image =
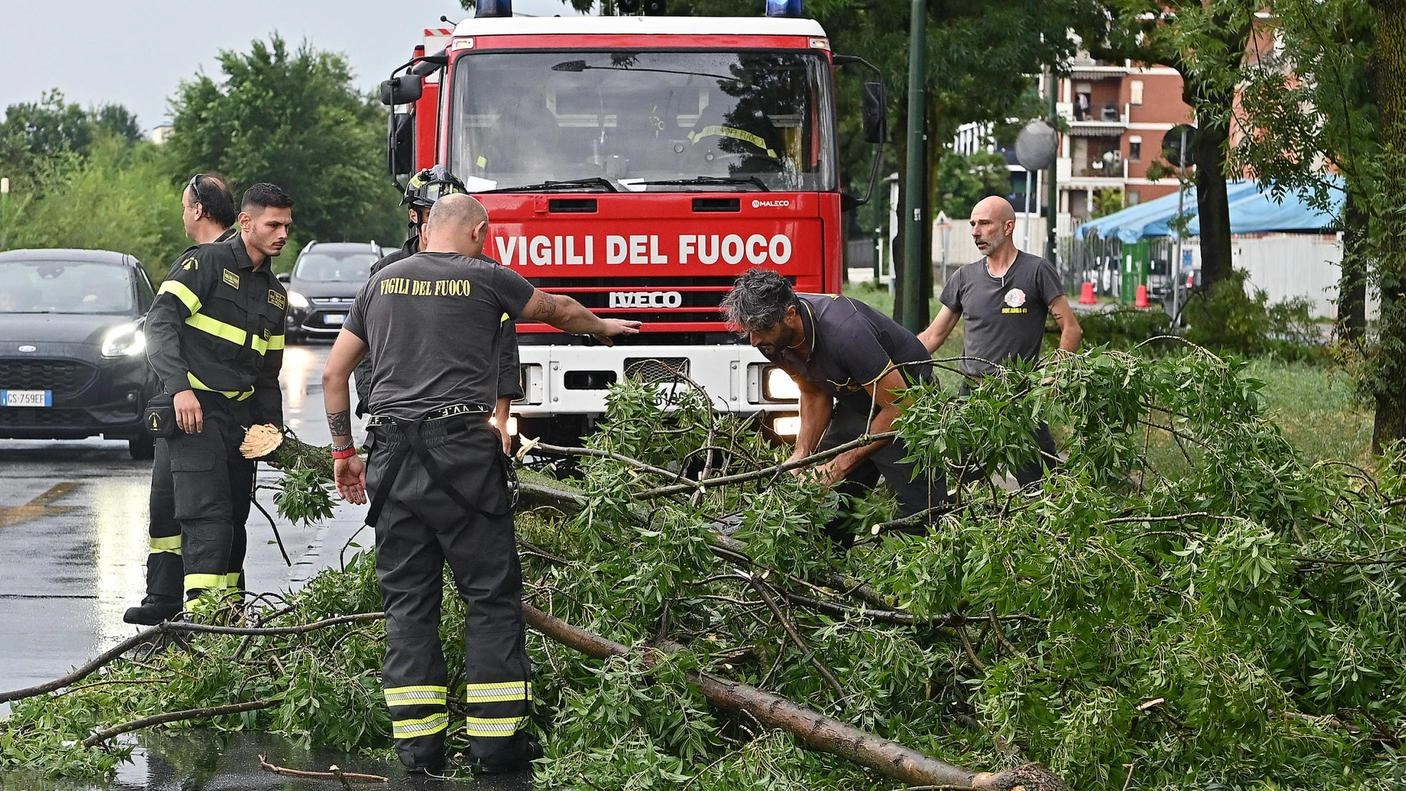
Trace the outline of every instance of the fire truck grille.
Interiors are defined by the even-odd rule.
[[[689,375],[689,359],[684,357],[664,357],[662,358],[626,358],[624,368],[626,377],[648,383],[671,383]]]
[[[569,295],[600,316],[638,320],[648,323],[689,323],[710,325],[707,329],[725,331],[724,320],[718,307],[733,285],[734,276],[724,277],[581,278],[534,278],[532,283],[543,290]]]

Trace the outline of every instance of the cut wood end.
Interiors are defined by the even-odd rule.
[[[242,456],[247,459],[257,459],[265,457],[279,447],[283,440],[283,434],[279,429],[271,424],[259,424],[251,427],[247,430],[239,449]]]
[[[1069,791],[1069,786],[1062,780],[1047,769],[1037,763],[1029,763],[1009,769],[992,773],[984,772],[973,775],[970,786],[975,789],[987,789],[991,791]]]

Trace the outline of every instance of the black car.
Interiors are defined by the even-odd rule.
[[[368,279],[371,265],[383,255],[382,248],[375,243],[331,242],[312,242],[302,249],[287,282],[288,302],[286,340],[292,342],[311,337],[334,338],[339,331],[357,292]]]
[[[153,288],[139,261],[127,254],[95,250],[49,249],[0,252],[0,438],[73,439],[99,435],[109,439],[127,439],[132,458],[150,458],[154,450],[153,439],[142,429],[141,414],[157,383],[145,355],[144,315],[154,298]]]

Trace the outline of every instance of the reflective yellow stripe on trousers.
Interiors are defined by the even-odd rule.
[[[431,735],[446,730],[448,726],[448,712],[439,712],[426,717],[415,719],[397,720],[393,721],[393,739],[405,739]]]
[[[525,681],[508,682],[468,684],[465,693],[465,701],[470,704],[521,701],[531,701],[531,689],[529,683]]]
[[[482,718],[469,716],[467,720],[467,735],[471,737],[504,737],[511,736],[526,725],[528,717]]]
[[[388,707],[420,705],[437,705],[442,706],[446,705],[447,691],[445,686],[425,685],[390,688],[384,689],[384,696]]]
[[[178,555],[182,555],[182,541],[180,535],[165,537],[154,537],[149,539],[149,553],[153,554],[164,553],[168,553]]]

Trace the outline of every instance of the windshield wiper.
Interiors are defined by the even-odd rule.
[[[655,186],[720,185],[737,185],[746,184],[753,185],[761,191],[771,191],[769,187],[757,176],[725,177],[701,175],[687,178],[663,180],[651,180],[631,181],[630,185]]]
[[[477,191],[477,193],[498,193],[521,192],[550,191],[566,191],[595,188],[614,193],[619,191],[615,185],[607,179],[599,177],[586,178],[567,180],[550,180],[534,184],[511,186]]]

